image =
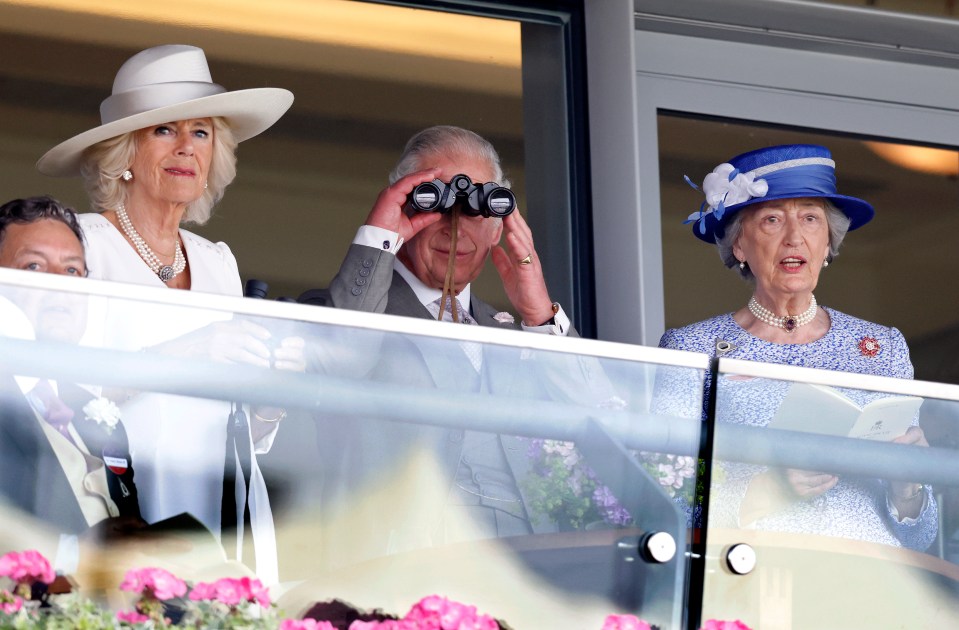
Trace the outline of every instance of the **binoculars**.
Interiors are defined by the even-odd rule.
[[[516,206],[516,201],[512,191],[493,182],[483,184],[473,183],[466,174],[458,174],[452,178],[448,184],[438,179],[415,186],[408,198],[407,207],[417,212],[434,212],[449,213],[458,203],[463,215],[503,218],[512,213]]]

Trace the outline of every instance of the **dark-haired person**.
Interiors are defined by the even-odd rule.
[[[70,572],[76,565],[78,549],[71,541],[96,525],[100,534],[142,526],[127,435],[114,405],[87,387],[32,377],[0,374],[0,492],[7,503],[39,518],[63,534],[56,558],[59,569]],[[13,200],[0,206],[0,267],[81,277],[86,275],[84,248],[76,213],[47,196]],[[86,329],[87,309],[84,296],[35,289],[13,290],[9,295],[37,340],[76,344]],[[15,319],[11,313],[4,317],[7,334]]]

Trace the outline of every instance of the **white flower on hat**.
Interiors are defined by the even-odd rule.
[[[717,220],[721,220],[727,207],[742,203],[756,197],[764,197],[768,192],[768,184],[764,179],[756,180],[754,172],[742,173],[731,164],[727,163],[722,163],[706,176],[703,182],[702,191],[706,198],[699,210],[691,214],[684,223],[699,222],[698,228],[701,234],[706,234],[705,220],[707,215],[713,214]],[[688,177],[684,176],[685,181],[695,189],[700,190]]]
[[[104,397],[100,397],[92,400],[85,405],[82,410],[86,419],[91,420],[102,426],[106,430],[108,434],[112,434],[113,430],[120,420],[121,414],[120,410],[115,403]]]
[[[718,166],[709,174],[705,178],[702,186],[708,208],[712,210],[721,206],[728,207],[747,201],[752,198],[765,196],[768,191],[768,184],[764,179],[756,180],[754,174],[739,172],[732,164],[724,163]]]

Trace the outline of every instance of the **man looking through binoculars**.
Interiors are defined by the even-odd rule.
[[[503,209],[504,196],[512,197],[500,166],[498,154],[489,142],[469,130],[448,126],[426,128],[411,138],[390,178],[391,185],[381,192],[328,291],[308,291],[299,301],[350,309],[436,319],[444,318],[482,325],[518,328],[516,323],[493,318],[497,310],[470,294],[470,285],[478,276],[490,255],[503,283],[505,293],[518,314],[523,329],[566,336],[572,330],[567,315],[550,298],[529,226],[518,212]],[[432,182],[442,191],[458,197],[451,208],[417,209],[411,193]],[[447,292],[457,297],[455,310],[445,298]],[[441,302],[450,313],[441,317]],[[505,231],[505,248],[499,245]],[[439,185],[451,183],[447,191]]]

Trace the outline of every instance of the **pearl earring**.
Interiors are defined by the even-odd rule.
[[[128,182],[132,180],[134,176],[133,175],[132,171],[128,169],[124,171],[123,172],[121,176],[124,181]]]
[[[740,260],[739,265],[740,270],[745,270],[746,265],[745,261],[741,261]]]
[[[828,259],[824,259],[823,264],[823,268],[825,268],[829,266],[829,264],[830,264]]]

